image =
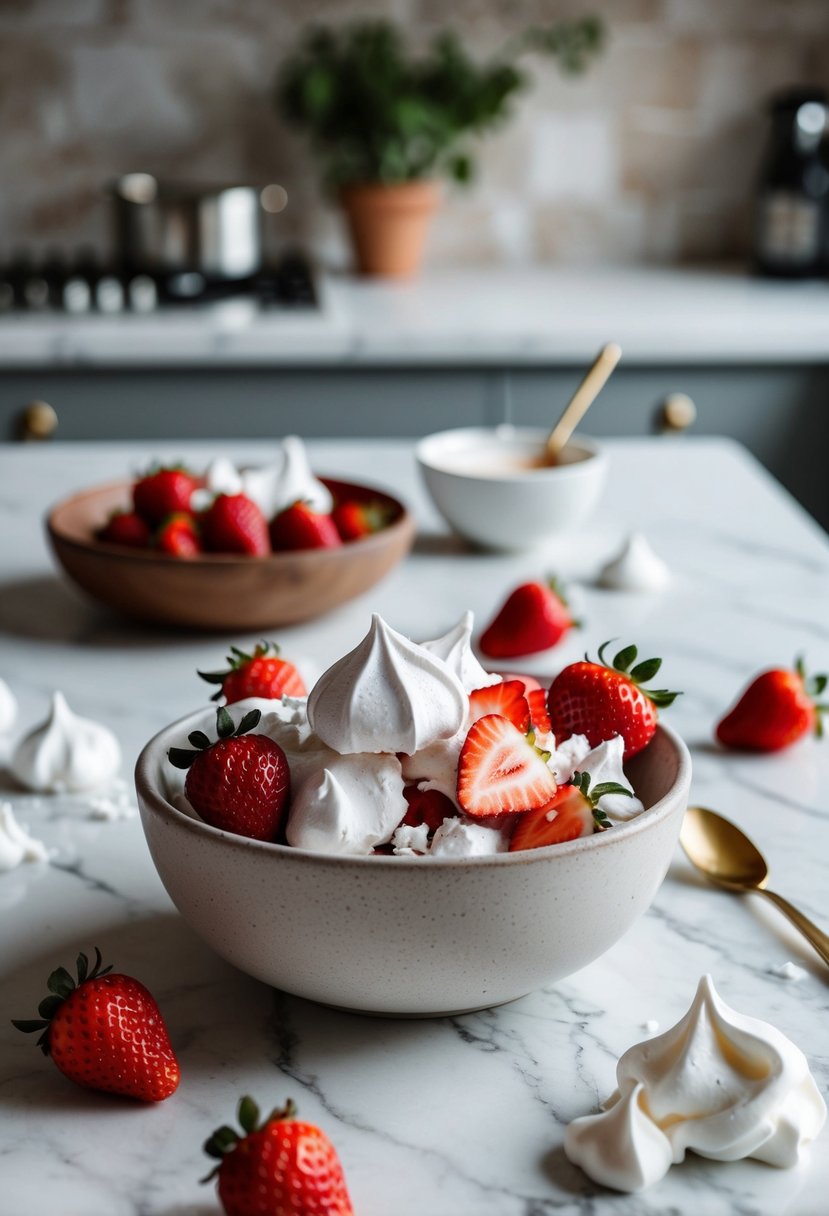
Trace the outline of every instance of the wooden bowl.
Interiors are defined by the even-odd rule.
[[[150,550],[133,549],[99,541],[94,536],[115,509],[129,507],[132,482],[122,481],[88,489],[58,503],[49,513],[45,524],[54,553],[67,574],[89,595],[127,615],[147,621],[206,629],[245,632],[301,622],[319,616],[364,592],[386,575],[409,551],[415,535],[415,521],[400,501],[374,487],[322,478],[334,496],[378,500],[391,509],[391,523],[373,535],[337,548],[275,553],[264,557],[209,553],[192,559],[180,559]]]

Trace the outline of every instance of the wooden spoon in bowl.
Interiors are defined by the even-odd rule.
[[[604,386],[620,359],[622,352],[620,346],[615,343],[608,343],[602,347],[593,363],[587,372],[547,438],[541,461],[542,466],[558,465],[561,453],[577,426]]]

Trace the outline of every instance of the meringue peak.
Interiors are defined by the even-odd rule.
[[[72,711],[61,692],[55,691],[47,718],[20,741],[12,757],[11,768],[15,777],[27,788],[45,792],[82,792],[94,789],[116,776],[120,766],[121,752],[117,739],[107,727],[77,715]]]
[[[490,674],[485,670],[472,651],[471,640],[474,624],[474,616],[471,610],[467,610],[456,624],[446,633],[435,639],[421,643],[422,647],[445,662],[448,667],[458,677],[468,694],[476,689],[492,685],[501,681],[501,676]]]

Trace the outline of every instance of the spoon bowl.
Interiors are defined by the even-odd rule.
[[[696,806],[688,806],[680,832],[680,842],[690,861],[713,883],[733,892],[754,892],[765,895],[780,910],[811,944],[825,963],[829,964],[829,936],[783,897],[766,888],[769,873],[767,864],[762,854],[749,838],[734,824],[714,811]]]

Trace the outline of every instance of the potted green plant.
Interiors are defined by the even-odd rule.
[[[464,184],[473,178],[475,141],[508,118],[513,97],[529,86],[530,76],[518,63],[523,55],[534,52],[554,58],[563,72],[582,72],[602,43],[602,27],[598,18],[588,17],[543,28],[528,29],[506,44],[495,56],[479,63],[468,54],[456,33],[446,31],[436,36],[423,54],[410,53],[398,28],[388,21],[362,21],[337,28],[311,27],[279,70],[276,102],[286,120],[305,131],[322,166],[324,185],[340,198],[349,223],[361,272],[407,276],[418,268],[429,220],[440,200],[436,180],[444,176]]]

